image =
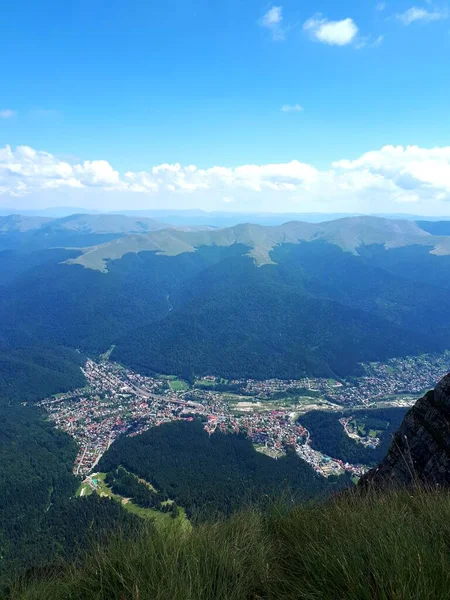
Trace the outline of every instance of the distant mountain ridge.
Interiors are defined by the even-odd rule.
[[[365,216],[361,213],[286,212],[282,213],[272,212],[241,212],[214,210],[165,208],[153,209],[138,209],[130,210],[126,208],[104,211],[79,207],[62,206],[37,209],[11,209],[0,207],[0,216],[6,216],[14,213],[26,216],[38,216],[54,218],[59,218],[77,214],[112,214],[123,215],[134,219],[144,217],[148,217],[165,223],[171,226],[210,226],[222,228],[229,227],[242,223],[249,222],[262,225],[280,225],[289,221],[303,221],[315,223],[357,216]],[[366,213],[366,216],[415,221],[438,222],[446,222],[450,221],[450,216],[431,216],[402,213]]]
[[[6,233],[13,231],[24,231],[45,229],[47,232],[64,230],[71,231],[80,231],[92,233],[142,233],[159,229],[166,227],[166,224],[147,217],[134,218],[122,215],[110,214],[81,214],[76,213],[69,216],[57,218],[34,216],[25,216],[18,214],[13,214],[6,216],[0,217],[0,233]]]
[[[11,215],[0,217],[0,249],[36,249],[56,247],[84,247],[111,241],[121,236],[139,233],[146,233],[164,228],[166,224],[146,217],[138,218],[133,218],[121,215],[107,214],[74,214],[58,218],[52,218],[35,216]]]
[[[101,215],[74,216],[42,225],[36,230],[0,235],[0,250],[8,247],[9,240],[18,245],[0,253],[0,342],[6,346],[50,344],[76,348],[89,355],[101,353],[114,344],[113,358],[140,371],[174,374],[215,374],[230,378],[298,378],[306,375],[345,376],[361,371],[358,363],[448,349],[450,336],[450,237],[428,233],[415,222],[371,217],[356,217],[321,223],[290,222],[274,227],[246,224],[224,229],[191,228],[187,230],[165,228],[146,233],[123,233],[125,228],[141,228],[142,224],[115,216],[107,224]],[[92,233],[114,228],[122,233]]]
[[[107,261],[120,259],[127,254],[149,251],[168,256],[175,256],[187,252],[195,252],[197,248],[204,246],[231,246],[235,244],[242,244],[250,248],[248,254],[258,266],[274,263],[270,253],[274,248],[282,244],[297,244],[303,242],[321,241],[336,245],[345,251],[357,253],[359,247],[378,244],[388,248],[398,248],[404,246],[429,246],[432,253],[443,255],[450,255],[450,237],[433,235],[412,221],[386,219],[378,217],[348,217],[322,223],[313,223],[294,221],[278,226],[266,226],[251,224],[243,224],[228,228],[211,230],[187,231],[167,229],[140,235],[127,236],[102,245],[86,249],[80,257],[68,261],[69,264],[78,264],[91,269],[107,271]]]
[[[15,232],[19,232],[21,233],[39,229],[53,220],[49,218],[34,216],[25,216],[13,214],[12,215],[0,216],[0,235]]]

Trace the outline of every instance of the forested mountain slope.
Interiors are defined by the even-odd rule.
[[[298,377],[306,374],[343,376],[357,371],[359,362],[448,348],[450,301],[450,253],[450,237],[432,235],[413,222],[364,217],[356,217],[319,224],[291,222],[279,227],[244,225],[222,230],[196,231],[163,230],[143,235],[131,234],[89,249],[11,250],[0,253],[0,342],[14,346],[41,343],[77,348],[86,353],[100,353],[115,344],[114,358],[147,372],[190,373],[211,373],[234,377]]]
[[[95,539],[104,539],[112,530],[130,522],[130,516],[117,504],[97,497],[83,498],[74,498],[79,482],[71,472],[77,451],[75,442],[67,435],[46,422],[36,409],[8,404],[3,401],[0,405],[0,576],[0,598],[8,580],[13,579],[29,569],[38,569],[58,562],[61,558],[72,559]]]
[[[81,564],[71,561],[65,566],[18,583],[12,590],[14,600],[111,600],[155,598],[175,600],[239,600],[248,599],[281,600],[357,600],[423,598],[449,599],[448,538],[450,534],[450,504],[448,492],[440,490],[408,491],[360,496],[341,495],[327,502],[302,504],[287,508],[282,502],[265,512],[248,509],[227,520],[195,527],[189,532],[175,526],[159,529],[144,525],[130,540],[119,534],[111,536],[105,544],[96,544]]]
[[[346,251],[357,253],[360,247],[380,244],[387,248],[395,248],[414,245],[430,246],[430,251],[443,255],[450,255],[450,238],[434,236],[427,232],[412,221],[394,220],[372,217],[352,217],[317,224],[313,223],[294,221],[272,227],[250,224],[242,224],[222,229],[193,231],[181,231],[170,229],[143,235],[137,235],[116,240],[98,247],[86,249],[81,256],[73,261],[88,268],[106,271],[110,260],[120,259],[128,253],[151,251],[170,256],[175,256],[185,252],[194,252],[197,248],[205,246],[231,246],[235,244],[242,244],[248,247],[249,253],[257,265],[272,264],[271,250],[282,244],[319,241],[335,245]]]
[[[74,440],[66,434],[56,429],[32,403],[45,397],[84,385],[85,380],[80,368],[85,359],[77,352],[58,347],[33,346],[17,348],[0,348],[0,588],[1,598],[7,581],[30,569],[39,569],[64,558],[73,558],[94,539],[103,539],[115,527],[129,524],[130,518],[118,505],[99,498],[74,498],[79,482],[72,472],[77,450]]]
[[[122,465],[129,471],[149,482],[158,490],[184,508],[189,518],[197,522],[222,517],[246,506],[260,504],[286,493],[304,501],[329,494],[351,484],[348,477],[326,479],[316,474],[310,466],[298,457],[294,451],[276,461],[265,455],[256,451],[250,440],[243,435],[231,435],[217,432],[210,436],[198,419],[193,422],[174,422],[153,428],[135,437],[122,437],[114,443],[102,458],[98,466],[101,471],[112,471]]]

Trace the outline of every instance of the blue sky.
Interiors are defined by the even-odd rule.
[[[301,210],[326,210],[340,206],[343,211],[370,203],[373,180],[363,200],[339,197],[330,208],[326,199],[334,185],[329,176],[334,161],[356,161],[369,152],[381,152],[384,146],[404,147],[402,162],[395,158],[397,191],[379,201],[381,210],[408,211],[437,212],[446,210],[450,189],[450,163],[447,154],[450,130],[450,26],[448,2],[355,0],[288,0],[274,4],[251,0],[167,0],[163,3],[137,0],[74,0],[70,2],[18,0],[4,4],[0,24],[0,147],[11,147],[0,159],[0,207],[38,203],[91,202],[101,188],[102,206],[130,201],[135,206],[164,204],[218,209],[223,203],[236,209],[290,209],[297,201]],[[213,184],[208,169],[217,166],[232,170],[247,165],[289,165],[294,161],[318,170],[322,185],[301,183],[297,190],[258,185],[239,184],[231,185],[227,174]],[[162,184],[151,170],[156,165],[179,163],[183,168],[192,164],[209,173],[194,181],[184,172],[185,187],[165,176]],[[417,152],[408,155],[409,144],[422,150],[443,148],[441,155],[422,155],[423,165],[432,160],[433,176],[417,176]],[[50,184],[42,173],[43,152],[51,154],[57,172],[65,172],[60,186],[53,171]],[[85,166],[89,177],[78,175],[67,185],[69,169],[60,165]],[[295,184],[300,169],[295,168],[293,177],[281,167],[279,184]],[[122,184],[126,172],[142,174],[134,190]],[[353,175],[367,168],[367,162],[351,167]],[[106,163],[119,175],[104,178]],[[20,150],[24,146],[36,150],[35,159]],[[269,181],[278,181],[276,171],[270,170]],[[25,161],[18,173],[9,167]],[[144,186],[144,172],[154,179]],[[33,180],[33,169],[39,171],[40,181]],[[371,161],[370,172],[380,176]]]

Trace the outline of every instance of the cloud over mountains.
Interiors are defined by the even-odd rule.
[[[422,148],[415,146],[388,146],[368,152],[357,158],[336,160],[327,169],[319,169],[312,165],[295,160],[289,162],[258,165],[250,164],[228,167],[216,165],[209,168],[200,168],[194,165],[161,164],[144,171],[128,171],[121,173],[105,160],[96,160],[71,163],[47,152],[35,150],[27,146],[0,148],[0,206],[28,205],[37,194],[40,199],[51,198],[53,206],[70,191],[75,192],[82,206],[94,209],[120,200],[123,207],[125,196],[135,207],[159,206],[194,207],[216,210],[225,199],[233,196],[235,208],[262,210],[337,210],[362,210],[372,202],[374,213],[377,209],[397,211],[400,204],[422,205],[426,213],[434,207],[443,214],[447,212],[446,204],[450,199],[450,147]]]

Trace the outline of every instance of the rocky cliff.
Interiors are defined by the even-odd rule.
[[[385,459],[375,468],[362,477],[359,483],[360,488],[369,487],[385,487],[391,485],[410,485],[415,483],[436,486],[450,486],[450,373],[440,381],[434,390],[424,395],[406,415],[401,427],[394,437],[391,447]]]

